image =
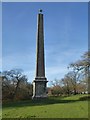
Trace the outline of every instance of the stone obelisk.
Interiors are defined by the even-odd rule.
[[[43,17],[42,10],[39,10],[38,16],[37,27],[37,40],[36,55],[36,76],[34,81],[33,82],[33,94],[32,98],[43,98],[47,97],[46,88],[47,80],[45,76],[45,68],[44,53],[44,36],[43,21]]]

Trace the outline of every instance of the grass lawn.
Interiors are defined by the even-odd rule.
[[[47,99],[39,100],[35,101],[37,100],[31,101],[33,100],[24,101],[14,102],[8,103],[3,105],[2,116],[4,118],[88,118],[88,101],[86,99],[82,99],[87,95],[73,95],[75,96],[65,97],[50,97]]]

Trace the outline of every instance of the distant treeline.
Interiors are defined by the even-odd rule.
[[[49,94],[56,95],[68,95],[75,94],[73,95],[78,94],[85,94],[90,93],[89,84],[90,86],[90,51],[87,52],[82,55],[84,56],[81,56],[81,59],[68,65],[68,67],[67,67],[69,71],[62,79],[58,80],[51,81],[52,86],[53,87],[49,88]]]

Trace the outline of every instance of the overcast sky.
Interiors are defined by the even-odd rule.
[[[75,61],[79,59],[82,54],[87,51],[88,43],[88,3],[68,3],[48,3],[41,2],[35,3],[37,2],[31,3],[32,2],[27,3],[23,2],[19,3],[11,3],[7,2],[9,3],[3,3],[2,6],[3,10],[2,13],[3,22],[2,27],[2,33],[3,31],[2,38],[3,42],[2,46],[3,60],[3,70],[9,70],[15,68],[19,68],[23,69],[29,80],[31,82],[33,81],[35,77],[36,47],[36,41],[37,23],[37,19],[38,9],[43,9],[44,19],[44,28],[45,56],[46,76],[49,81],[51,80],[63,78],[64,76],[68,71],[67,67],[70,63]]]

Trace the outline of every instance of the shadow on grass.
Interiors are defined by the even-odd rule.
[[[90,95],[89,97],[87,96],[85,97],[80,97],[80,99],[74,100],[65,100],[61,97],[62,98],[58,97],[51,97],[44,99],[30,100],[32,99],[25,101],[18,101],[7,103],[2,105],[3,108],[10,107],[10,108],[17,107],[22,107],[26,106],[24,107],[29,106],[39,106],[53,104],[61,104],[65,103],[63,104],[70,103],[71,103],[79,101],[85,101],[90,99]]]

